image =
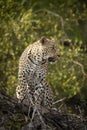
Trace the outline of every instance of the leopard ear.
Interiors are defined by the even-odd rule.
[[[46,37],[43,36],[40,40],[43,45],[47,42],[47,41]]]

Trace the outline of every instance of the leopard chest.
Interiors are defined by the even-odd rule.
[[[28,79],[29,79],[29,85],[35,87],[37,84],[39,84],[45,81],[46,78],[46,75],[47,75],[47,66],[46,65],[38,65],[34,67],[34,70],[32,70],[30,69],[30,73],[31,73],[31,75],[30,74]],[[31,71],[33,71],[33,73]],[[32,76],[31,76],[32,75]]]

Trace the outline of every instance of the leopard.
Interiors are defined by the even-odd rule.
[[[49,109],[53,106],[54,99],[54,95],[52,89],[52,87],[48,84],[46,80],[47,78],[48,69],[49,63],[54,63],[59,59],[60,55],[58,51],[57,52],[57,47],[54,41],[54,40],[46,38],[47,37],[41,37],[40,39],[26,47],[22,54],[21,55],[19,61],[18,78],[18,87],[16,89],[16,93],[18,101],[24,103],[22,104],[30,105],[30,104],[39,106],[40,108],[41,106],[46,108]]]

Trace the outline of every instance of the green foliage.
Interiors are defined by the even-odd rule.
[[[6,1],[0,0],[0,14],[1,12],[0,19],[0,87],[5,90],[9,93],[13,95],[15,95],[15,89],[17,86],[17,80],[18,64],[19,58],[24,49],[27,46],[44,35],[55,39],[56,43],[61,54],[61,57],[59,61],[54,65],[49,65],[49,71],[47,79],[48,81],[52,86],[56,96],[65,97],[70,97],[76,94],[77,93],[82,93],[82,97],[83,96],[86,90],[87,93],[87,82],[86,72],[87,70],[87,58],[86,54],[87,40],[87,7],[86,2],[77,0],[72,0],[74,1],[68,0],[67,1],[61,0],[53,0],[55,1],[50,0],[46,0],[42,1],[38,0],[37,1],[33,0],[28,0],[30,1],[24,0],[19,1],[15,0],[16,1],[8,0]],[[69,46],[63,45],[63,41],[67,41],[68,45]]]

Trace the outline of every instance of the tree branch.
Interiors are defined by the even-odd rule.
[[[10,127],[12,127],[14,123],[18,124],[19,125],[21,130],[39,130],[37,129],[42,130],[54,130],[52,129],[59,130],[85,130],[85,126],[82,120],[83,119],[78,118],[78,116],[72,115],[70,115],[69,113],[61,112],[56,111],[58,110],[53,110],[53,109],[47,112],[48,113],[41,114],[41,116],[43,119],[45,125],[43,125],[43,124],[38,116],[40,115],[37,114],[35,115],[33,120],[31,122],[30,117],[27,121],[25,120],[24,116],[27,116],[28,114],[28,109],[30,109],[26,106],[20,103],[20,104],[18,103],[16,98],[14,98],[11,96],[0,90],[0,128],[4,127],[4,130],[8,130],[6,126],[6,129],[5,127],[10,121]],[[32,109],[31,110],[29,114],[29,115],[31,118]],[[16,127],[15,129],[17,129]]]
[[[73,63],[79,65],[81,69],[82,73],[84,77],[82,78],[86,78],[87,77],[87,73],[85,72],[84,67],[80,62],[73,60]]]

